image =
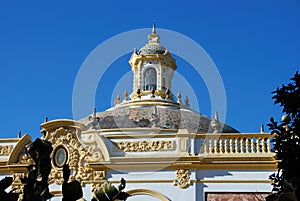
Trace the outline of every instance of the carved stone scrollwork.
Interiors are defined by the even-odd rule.
[[[156,151],[170,151],[174,150],[174,141],[170,140],[166,140],[162,141],[133,141],[127,142],[129,141],[115,142],[114,144],[117,149],[120,149],[118,150],[114,150],[116,151],[133,152],[137,152]]]
[[[77,174],[76,179],[76,180],[80,180],[89,181],[93,180],[94,172],[93,168],[90,168],[90,165],[86,163],[86,164],[83,165],[85,166],[80,166],[78,170],[79,172],[79,174]]]
[[[190,171],[186,169],[178,169],[180,170],[176,170],[176,178],[173,183],[174,186],[177,186],[181,188],[186,188],[193,184],[192,183],[190,179]]]
[[[6,156],[10,155],[11,151],[12,151],[13,147],[12,145],[2,145],[4,146],[0,146],[0,156]]]
[[[105,179],[105,171],[102,175],[98,173],[103,171],[94,171],[87,162],[99,161],[103,158],[102,154],[98,150],[96,146],[92,145],[88,147],[81,144],[77,138],[76,130],[72,130],[61,127],[52,132],[48,140],[52,143],[53,148],[52,159],[52,163],[53,167],[49,176],[49,183],[62,184],[63,182],[63,173],[62,168],[63,164],[67,163],[72,173],[70,177],[71,181],[76,179],[77,181],[81,182],[83,181],[88,183],[95,180],[98,176],[99,180]]]
[[[26,153],[22,153],[24,154],[21,154],[19,158],[19,162],[22,164],[32,164],[34,162],[30,155]]]
[[[95,191],[101,188],[103,187],[101,186],[103,186],[105,182],[104,181],[102,182],[96,182],[92,183],[92,191],[91,189],[92,193],[93,193],[97,192]]]
[[[92,193],[96,193],[94,192],[99,189],[107,182],[106,179],[106,172],[104,171],[94,171],[94,178],[92,184]]]
[[[78,178],[80,173],[80,169],[84,168],[83,162],[92,154],[88,153],[88,149],[80,144],[77,138],[75,130],[71,130],[67,129],[61,127],[52,132],[50,138],[48,139],[52,144],[53,148],[52,159],[52,163],[53,167],[49,176],[49,183],[62,184],[63,182],[63,174],[62,169],[63,163],[57,163],[63,159],[69,164],[70,169],[73,173],[70,179],[72,180]],[[59,153],[55,151],[62,148],[66,150],[66,155],[61,156],[57,155],[53,155]],[[62,165],[57,167],[57,164]]]
[[[106,175],[105,171],[95,171],[94,180],[105,180],[106,179]]]
[[[25,176],[25,173],[21,172],[15,172],[17,173],[13,173],[13,179],[12,188],[12,192],[16,193],[20,193],[18,201],[21,201],[23,197],[23,194],[24,186],[21,181],[21,178],[22,180]]]

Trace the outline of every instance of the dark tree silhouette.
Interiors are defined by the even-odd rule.
[[[73,181],[68,183],[68,182],[70,175],[70,170],[68,164],[65,164],[63,167],[63,175],[64,181],[62,187],[62,192],[63,196],[62,201],[75,201],[83,197],[83,192],[80,183],[76,180]]]
[[[17,201],[19,196],[19,193],[15,193],[11,192],[14,190],[10,190],[12,191],[7,193],[5,190],[13,183],[13,181],[12,177],[5,177],[4,179],[0,180],[0,200],[7,201]]]
[[[283,85],[273,92],[274,96],[271,98],[275,100],[274,104],[279,104],[282,108],[283,115],[281,121],[282,122],[276,122],[272,117],[268,125],[270,129],[275,136],[273,140],[274,144],[273,150],[276,154],[276,158],[278,161],[278,169],[277,173],[271,175],[270,177],[273,181],[273,195],[268,197],[271,200],[277,199],[282,200],[296,200],[300,201],[300,76],[297,71],[289,84]]]
[[[102,187],[95,192],[95,197],[90,201],[112,201],[119,200],[124,201],[130,196],[128,193],[124,192],[121,191],[125,188],[126,184],[125,180],[122,177],[121,182],[121,183],[118,187],[118,189],[109,183],[105,183]]]
[[[25,152],[31,156],[35,164],[28,166],[28,176],[21,180],[24,185],[23,201],[45,201],[53,197],[53,195],[49,193],[48,182],[48,177],[50,173],[51,169],[51,160],[50,156],[53,149],[51,143],[45,140],[42,140],[38,138],[36,140],[27,146]]]

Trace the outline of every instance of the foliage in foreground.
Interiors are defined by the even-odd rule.
[[[121,182],[121,183],[118,187],[118,189],[109,183],[105,183],[102,187],[95,192],[95,197],[91,200],[94,201],[110,201],[119,200],[123,200],[125,201],[130,195],[127,193],[122,191],[125,187],[126,183],[124,179],[122,177]]]
[[[273,140],[274,144],[273,151],[275,152],[278,163],[278,171],[270,176],[270,178],[273,182],[273,194],[271,197],[281,200],[296,200],[300,201],[300,75],[297,71],[289,84],[278,87],[276,91],[271,93],[276,94],[271,98],[274,99],[274,104],[279,104],[282,108],[283,115],[280,123],[276,121],[272,118],[270,119],[269,128],[275,136]]]

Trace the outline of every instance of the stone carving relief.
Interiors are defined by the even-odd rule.
[[[99,182],[95,183],[97,182],[92,183],[92,191],[91,189],[92,193],[93,193],[97,192],[95,191],[101,188],[103,187],[101,186],[103,186],[105,182],[103,181],[104,182]]]
[[[52,143],[53,150],[52,156],[53,160],[59,160],[58,156],[54,156],[57,150],[62,148],[66,150],[65,155],[60,156],[69,164],[71,172],[72,170],[72,175],[70,176],[70,180],[87,181],[93,180],[95,174],[97,173],[93,170],[87,162],[97,161],[101,160],[102,156],[100,152],[96,148],[95,146],[88,147],[83,145],[78,141],[77,136],[75,130],[66,129],[61,127],[52,132],[48,140]],[[62,184],[63,182],[63,177],[62,166],[57,166],[57,161],[52,162],[53,167],[49,176],[49,183]]]
[[[164,140],[160,141],[129,141],[115,142],[114,144],[117,149],[113,151],[121,151],[119,150],[126,152],[138,152],[157,151],[173,151],[174,149],[174,141],[170,140]]]
[[[18,201],[21,201],[23,198],[23,194],[24,186],[21,181],[21,178],[22,180],[25,176],[25,173],[21,172],[15,172],[17,173],[13,173],[13,179],[12,188],[12,192],[16,193],[20,193]]]
[[[94,171],[93,179],[94,179],[93,183],[92,184],[92,191],[93,193],[97,190],[102,187],[102,186],[106,181],[106,172],[104,171]]]
[[[173,185],[177,186],[181,188],[186,188],[193,184],[192,183],[190,179],[190,171],[187,169],[178,169],[180,170],[176,170],[176,177],[173,183]]]
[[[32,164],[33,162],[33,160],[29,154],[25,153],[21,154],[19,158],[19,162],[22,164]]]
[[[0,146],[0,156],[8,156],[11,152],[13,148],[13,146],[11,145],[4,145]]]

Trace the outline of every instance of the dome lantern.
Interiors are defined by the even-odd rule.
[[[152,32],[148,36],[148,43],[143,47],[139,50],[134,49],[134,51],[129,61],[134,75],[133,79],[133,93],[129,96],[133,99],[135,99],[139,96],[135,93],[138,89],[142,92],[139,94],[143,97],[152,96],[151,91],[155,90],[155,94],[157,98],[161,98],[165,99],[167,89],[172,90],[172,80],[174,73],[176,69],[176,63],[174,58],[172,57],[167,48],[163,47],[159,42],[160,38],[156,31],[156,27],[153,23]],[[173,100],[173,95],[174,94],[170,93],[168,99]]]

